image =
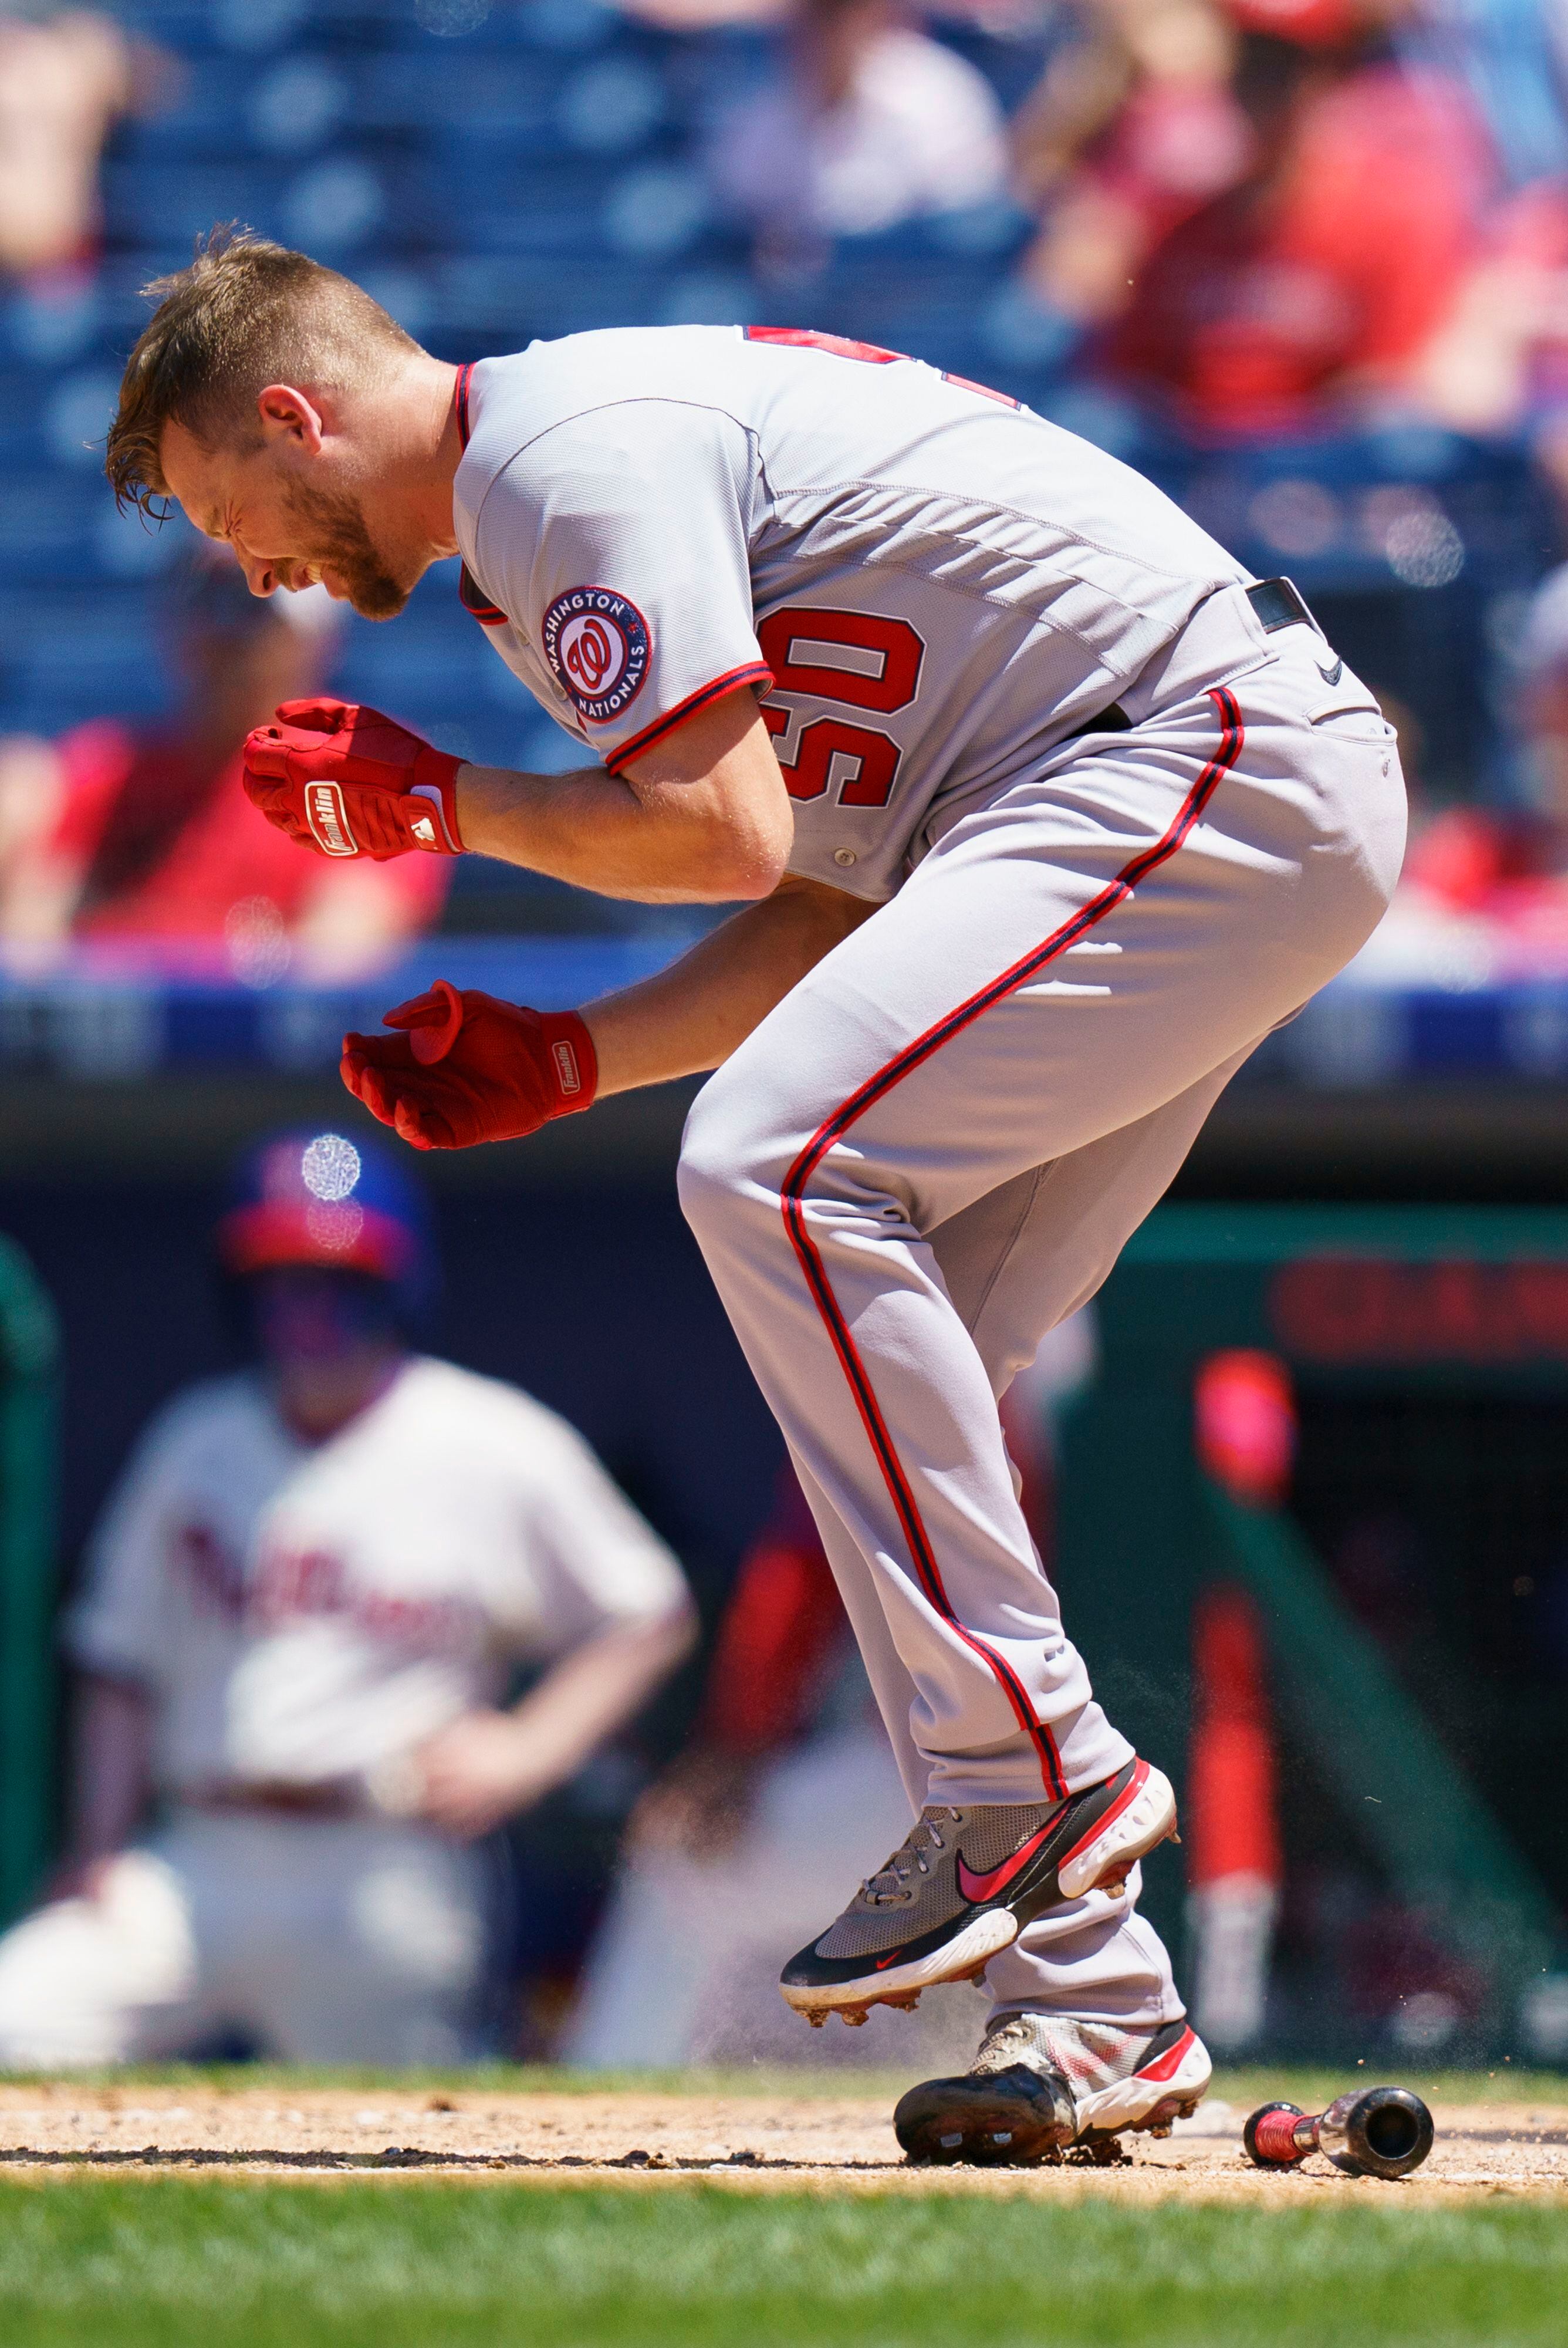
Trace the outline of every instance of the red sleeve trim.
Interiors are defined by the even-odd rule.
[[[774,673],[764,662],[748,663],[706,684],[610,755],[604,762],[610,771],[619,775],[627,765],[711,703],[743,686],[752,685],[767,692],[774,684]]]
[[[957,387],[975,393],[1016,411],[1021,407],[1021,401],[985,385],[949,371],[943,374],[943,381]]]

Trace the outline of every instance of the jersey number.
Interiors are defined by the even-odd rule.
[[[907,621],[869,613],[812,607],[792,607],[771,613],[758,627],[759,643],[780,693],[796,693],[888,716],[907,707],[916,698],[925,650],[923,639]],[[853,807],[885,807],[890,799],[901,759],[900,747],[881,728],[825,716],[807,720],[796,734],[792,758],[779,758],[789,795],[800,802],[820,799],[838,776],[837,804]],[[768,701],[762,705],[763,720],[776,741],[788,731],[794,713]]]
[[[906,358],[907,355],[856,340],[809,329],[756,326],[743,329],[748,341],[818,350],[837,356],[876,365],[887,365]],[[949,371],[943,371],[943,381],[1015,410],[1020,406],[1016,398]]]

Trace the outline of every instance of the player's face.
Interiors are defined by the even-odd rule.
[[[390,1300],[381,1284],[364,1277],[292,1265],[255,1275],[252,1287],[256,1329],[264,1359],[281,1374],[333,1367],[387,1343],[392,1328]]]
[[[404,609],[424,563],[402,565],[373,536],[359,493],[352,487],[308,478],[298,444],[275,439],[242,449],[206,448],[176,423],[167,427],[159,455],[170,492],[197,529],[232,546],[253,593],[266,597],[280,588],[293,592],[318,582],[368,619],[393,619]],[[311,471],[332,470],[319,458],[311,461]]]

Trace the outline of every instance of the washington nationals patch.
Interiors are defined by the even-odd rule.
[[[544,614],[539,640],[549,666],[586,722],[603,724],[617,718],[634,700],[646,678],[651,653],[650,630],[640,611],[624,596],[600,586],[583,585],[559,595]]]

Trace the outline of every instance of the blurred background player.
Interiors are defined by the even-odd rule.
[[[565,1780],[638,1710],[691,1642],[691,1606],[679,1568],[567,1424],[516,1389],[408,1350],[433,1270],[423,1201],[398,1168],[336,1134],[296,1131],[262,1142],[245,1161],[217,1247],[252,1339],[257,1366],[184,1393],[148,1429],[98,1529],[67,1640],[78,1671],[71,1840],[59,1898],[0,1940],[0,2064],[30,2067],[109,2063],[239,2040],[283,2059],[394,2064],[451,2061],[468,2052],[487,1920],[476,1839]],[[547,1667],[518,1704],[497,1709],[514,1669]]]
[[[329,864],[301,874],[301,860],[249,804],[241,787],[240,748],[249,729],[284,699],[319,691],[338,645],[342,621],[323,590],[263,602],[251,595],[231,555],[193,545],[173,566],[163,596],[164,654],[179,684],[179,700],[169,722],[147,728],[113,717],[86,722],[52,742],[22,736],[0,742],[0,942],[46,950],[68,937],[120,943],[136,939],[219,958],[244,979],[275,979],[297,950],[315,967],[352,964],[394,949],[438,914],[447,884],[440,859],[405,859],[400,865]]]

